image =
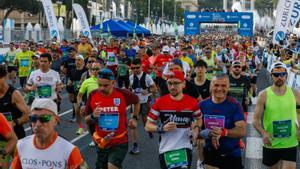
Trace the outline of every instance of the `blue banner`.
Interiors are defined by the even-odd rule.
[[[238,24],[238,34],[242,36],[246,36],[251,37],[253,36],[253,13],[251,12],[185,12],[184,15],[184,27],[185,35],[195,35],[200,34],[200,24],[203,23],[229,23],[234,24],[234,23]]]

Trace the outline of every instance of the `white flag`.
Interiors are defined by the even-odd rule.
[[[300,0],[295,0],[294,5],[293,3],[292,9],[290,21],[290,27],[289,31],[291,32],[295,29],[294,28],[298,22],[300,18]]]
[[[291,32],[289,32],[290,28],[290,22],[293,6],[296,0],[279,0],[276,11],[276,18],[274,30],[273,35],[273,43],[278,45],[281,40],[284,40],[284,45],[288,45],[287,37],[286,35]]]
[[[79,25],[80,25],[82,33],[85,37],[87,37],[92,40],[91,32],[90,29],[86,15],[83,9],[80,4],[75,3],[72,5],[78,19],[80,23]]]
[[[42,2],[45,14],[47,19],[48,25],[50,31],[50,35],[51,39],[55,37],[57,37],[57,39],[60,39],[59,32],[57,26],[57,19],[54,13],[53,5],[52,4],[51,0],[42,0]]]

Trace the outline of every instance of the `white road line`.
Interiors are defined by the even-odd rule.
[[[81,135],[76,137],[69,142],[73,143],[88,135],[90,133],[88,132],[85,133]],[[130,106],[129,106],[125,109],[128,110],[132,107]]]
[[[257,159],[262,159],[262,151],[263,143],[262,138],[256,137],[247,137],[246,144],[247,142],[246,147],[246,158]]]
[[[77,137],[76,137],[69,142],[73,143],[79,140],[89,134],[89,132],[87,132],[83,134]]]
[[[252,124],[253,120],[254,112],[248,112],[247,120],[247,124]]]
[[[66,111],[60,114],[59,113],[59,117],[63,116],[73,111],[71,110],[73,109],[70,109]],[[29,131],[30,129],[31,131],[31,127],[29,127],[25,129],[25,132]]]

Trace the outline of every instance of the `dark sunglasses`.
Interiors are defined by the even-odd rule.
[[[288,73],[284,72],[279,72],[281,73],[272,73],[273,76],[278,77],[280,76],[281,77],[287,76],[285,75]]]
[[[96,61],[88,61],[88,63],[94,63]]]
[[[45,123],[49,122],[52,118],[52,115],[42,115],[40,116],[36,115],[32,115],[28,117],[30,118],[30,122],[35,123],[39,120],[41,123]]]
[[[133,71],[135,69],[139,69],[141,67],[132,67]]]
[[[241,68],[241,66],[233,66],[233,68]]]
[[[101,69],[99,68],[91,68],[91,71],[99,71]]]

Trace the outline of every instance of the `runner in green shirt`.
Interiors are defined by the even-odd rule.
[[[28,50],[28,46],[26,42],[22,42],[20,45],[21,52],[18,52],[16,55],[15,63],[18,67],[19,69],[19,73],[20,85],[23,89],[25,87],[28,76],[29,78],[30,71],[32,64],[32,60],[31,56],[35,54],[32,51]]]

